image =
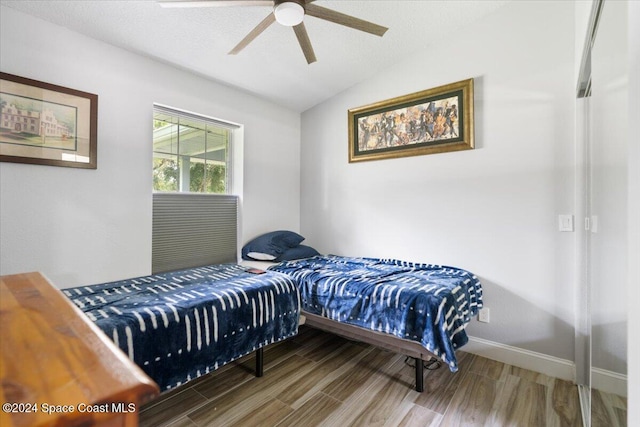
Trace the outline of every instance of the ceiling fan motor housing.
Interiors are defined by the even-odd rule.
[[[277,22],[285,26],[296,26],[302,22],[305,14],[304,0],[274,0],[274,14]]]

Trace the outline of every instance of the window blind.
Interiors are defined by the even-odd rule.
[[[158,104],[153,104],[154,115],[163,114],[172,117],[179,117],[202,123],[203,125],[210,124],[214,124],[220,127],[232,130],[240,128],[240,125],[230,122],[199,114],[193,113],[178,109]]]
[[[231,195],[182,193],[153,193],[153,204],[152,270],[153,274],[169,271],[220,263],[237,262],[237,226],[238,196]]]

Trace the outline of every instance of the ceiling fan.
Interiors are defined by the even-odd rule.
[[[228,53],[237,54],[273,23],[277,22],[282,25],[292,27],[304,54],[308,64],[315,62],[316,57],[303,21],[305,15],[311,16],[382,37],[388,28],[348,15],[329,9],[312,4],[314,0],[271,0],[267,1],[257,0],[233,0],[229,1],[213,0],[157,0],[162,7],[173,8],[214,7],[245,6],[273,6],[273,11],[262,21],[242,40]]]

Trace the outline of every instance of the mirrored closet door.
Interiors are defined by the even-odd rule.
[[[628,100],[629,93],[627,17],[628,9],[627,1],[594,1],[592,14],[591,41],[582,69],[590,78],[583,79],[585,99],[578,101],[578,135],[582,140],[578,149],[579,194],[584,198],[578,202],[578,216],[581,205],[585,215],[585,233],[577,238],[583,253],[582,281],[585,285],[581,307],[586,311],[578,316],[576,347],[577,382],[583,385],[581,396],[585,413],[585,426],[626,426],[627,322],[628,208],[628,137],[629,133]]]

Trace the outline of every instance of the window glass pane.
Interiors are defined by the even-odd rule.
[[[179,154],[184,156],[195,157],[201,157],[206,151],[206,144],[205,131],[180,124],[179,133],[180,140],[179,149]]]
[[[175,192],[179,191],[179,181],[178,160],[177,156],[165,155],[154,153],[153,166],[153,187],[154,191],[169,192]]]
[[[194,192],[207,192],[206,183],[206,176],[205,165],[203,161],[193,161],[190,165],[190,186],[189,191]]]
[[[207,171],[207,191],[214,193],[227,193],[226,183],[227,179],[226,168],[224,164],[207,163],[206,169]]]
[[[170,122],[162,120],[154,120],[153,143],[153,148],[154,152],[170,154],[177,154],[178,146],[178,132],[179,126]]]

